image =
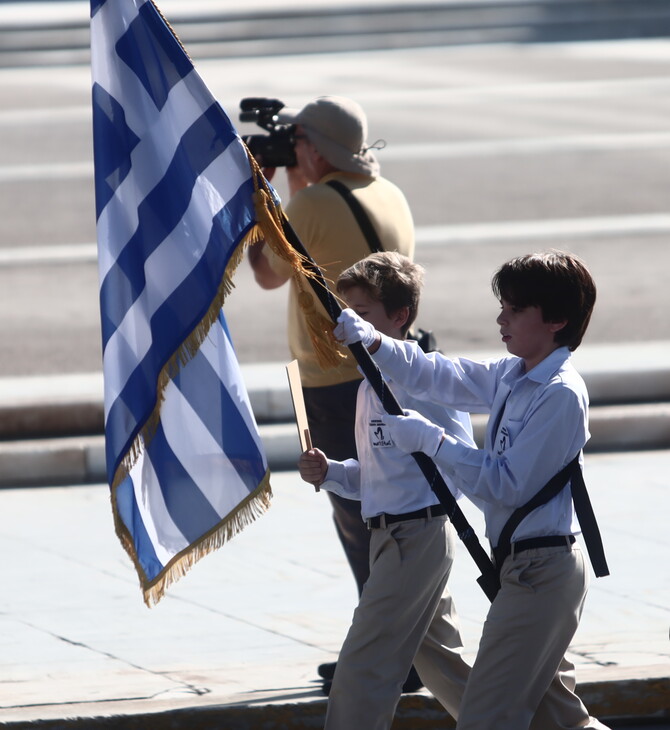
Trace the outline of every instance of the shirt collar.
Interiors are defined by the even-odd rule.
[[[515,361],[502,379],[504,381],[513,381],[525,377],[538,383],[545,383],[549,381],[562,366],[569,360],[571,354],[567,345],[556,349],[530,371],[526,374],[523,370],[523,360],[515,357]]]

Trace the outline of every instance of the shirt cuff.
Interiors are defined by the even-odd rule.
[[[327,459],[328,466],[324,481],[321,486],[324,487],[327,481],[333,482],[337,482],[340,486],[346,483],[346,477],[345,466],[343,462]]]
[[[345,463],[327,459],[328,467],[324,481],[319,485],[321,489],[335,494],[346,499],[353,499],[354,495],[348,493],[348,477],[346,471],[346,467]]]
[[[379,365],[386,364],[392,356],[394,348],[394,340],[383,333],[379,333],[380,337],[380,344],[378,348],[372,356],[373,360]]]
[[[454,466],[461,458],[465,453],[471,451],[471,448],[464,445],[459,442],[447,433],[445,433],[444,437],[433,459],[442,472],[453,478],[456,474]]]

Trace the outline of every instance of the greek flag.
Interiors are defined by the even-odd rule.
[[[96,205],[105,396],[106,461],[117,534],[136,567],[147,606],[158,602],[167,587],[203,555],[219,546],[268,508],[271,494],[266,460],[221,307],[245,245],[260,235],[253,203],[259,173],[253,171],[244,146],[222,108],[207,89],[174,34],[152,2],[141,0],[91,0],[92,93]]]

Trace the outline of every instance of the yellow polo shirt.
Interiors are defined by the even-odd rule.
[[[335,284],[341,272],[371,253],[368,243],[347,204],[338,192],[323,183],[335,178],[347,185],[370,217],[385,250],[399,252],[413,259],[414,253],[414,227],[408,203],[399,188],[385,179],[340,172],[325,175],[318,183],[302,189],[292,197],[285,210],[292,226],[305,247],[328,281],[329,286],[335,294]],[[288,340],[290,351],[299,363],[303,387],[316,387],[333,385],[361,378],[355,358],[347,350],[347,358],[336,368],[322,371],[312,347],[304,317],[298,303],[298,288],[291,279],[288,309]],[[282,275],[290,274],[290,267],[265,246],[263,250],[273,270]],[[305,282],[304,288],[314,299],[317,309],[327,316],[309,283]]]

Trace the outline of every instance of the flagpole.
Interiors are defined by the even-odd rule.
[[[489,556],[481,545],[475,532],[467,520],[432,459],[422,452],[413,452],[412,456],[442,505],[446,508],[450,520],[481,573],[477,581],[489,600],[493,601],[500,587],[498,573]],[[282,224],[286,238],[296,251],[304,257],[305,268],[315,275],[307,278],[315,293],[334,323],[337,319],[342,309],[329,289],[320,269],[310,256],[287,218],[283,215]],[[395,397],[383,379],[381,372],[368,351],[360,342],[350,344],[349,348],[382,404],[386,412],[391,415],[403,415],[403,410]]]

